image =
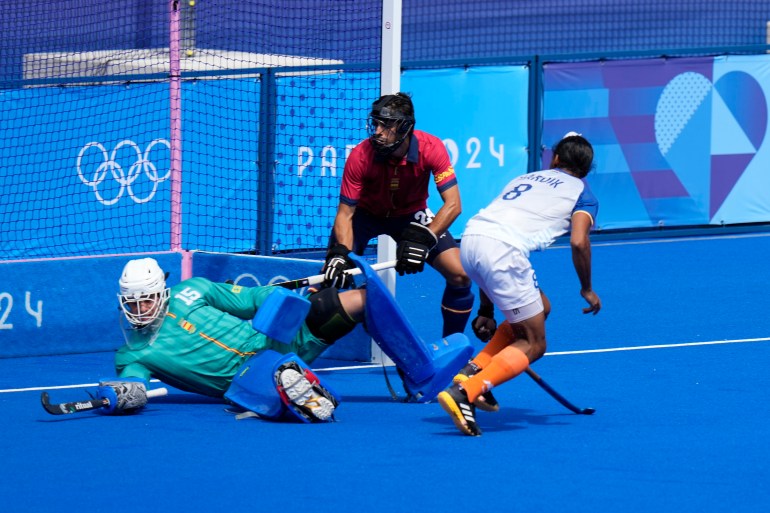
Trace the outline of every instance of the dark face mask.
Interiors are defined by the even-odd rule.
[[[377,154],[382,157],[388,157],[398,149],[411,132],[414,126],[414,119],[410,117],[405,117],[385,107],[377,112],[373,111],[369,118],[367,125],[369,135],[369,139]],[[391,137],[387,137],[391,131],[396,135],[394,140],[390,142]]]

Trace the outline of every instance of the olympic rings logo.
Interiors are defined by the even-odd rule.
[[[109,156],[105,147],[100,142],[90,142],[81,149],[77,158],[77,170],[78,176],[83,183],[93,189],[96,199],[104,205],[108,206],[117,203],[125,193],[137,204],[146,203],[153,198],[158,188],[158,184],[167,180],[171,172],[170,165],[168,170],[163,176],[159,176],[157,166],[149,159],[150,153],[155,146],[159,144],[165,145],[170,152],[170,142],[164,139],[154,139],[142,153],[137,144],[130,140],[124,140],[118,143]],[[91,148],[95,148],[102,152],[102,161],[96,168],[90,176],[86,176],[83,169],[84,164],[83,159],[86,154]],[[98,188],[106,180],[108,171],[119,187],[118,192],[110,198],[105,198]],[[117,159],[119,150],[126,147],[134,150],[135,159],[126,172]],[[135,191],[137,187],[135,183],[142,172],[152,184],[150,191],[143,196]]]
[[[233,282],[235,286],[236,285],[252,287],[258,287],[262,286],[259,279],[253,274],[249,273],[244,273],[236,277]],[[270,279],[267,286],[271,286],[277,283],[281,283],[283,282],[290,281],[289,278],[282,275],[277,275]]]

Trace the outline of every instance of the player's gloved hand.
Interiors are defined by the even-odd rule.
[[[423,271],[425,262],[431,250],[436,246],[438,239],[436,236],[429,228],[418,223],[413,222],[406,227],[402,233],[398,244],[396,253],[397,263],[395,268],[399,275],[407,274],[411,274]]]
[[[129,414],[134,413],[145,406],[148,402],[146,387],[142,381],[117,380],[111,380],[109,381],[100,381],[97,391],[97,399],[109,399],[109,406],[103,408],[99,411],[104,414],[113,415]]]
[[[323,284],[328,287],[343,288],[349,287],[353,282],[352,277],[344,272],[355,268],[355,264],[348,257],[350,250],[342,244],[337,244],[328,251],[324,268],[324,280]]]
[[[482,304],[477,313],[477,317],[471,323],[473,331],[479,340],[486,342],[490,340],[494,334],[497,328],[497,324],[494,318],[494,307],[491,305],[484,305]]]

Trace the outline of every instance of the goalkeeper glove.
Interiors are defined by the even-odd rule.
[[[97,399],[108,399],[109,405],[99,410],[101,413],[109,415],[118,415],[134,413],[145,406],[148,400],[145,384],[141,381],[117,380],[112,380],[108,381],[100,381],[97,391]]]

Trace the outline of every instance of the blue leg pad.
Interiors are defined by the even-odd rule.
[[[473,355],[473,349],[467,337],[461,333],[456,333],[447,336],[430,345],[432,353],[435,372],[431,377],[420,382],[416,382],[407,375],[403,376],[405,390],[418,402],[431,402],[443,390],[450,385],[454,376],[466,365]]]
[[[366,282],[367,293],[365,310],[367,331],[387,356],[394,361],[401,372],[407,392],[421,402],[432,401],[438,393],[450,383],[453,376],[466,364],[473,352],[470,342],[465,335],[460,333],[451,335],[429,346],[419,337],[390,292],[374,270],[360,257],[352,253],[348,255],[361,270]]]
[[[273,350],[264,350],[245,361],[238,370],[224,396],[229,401],[247,410],[252,411],[266,418],[275,419],[281,416],[286,408],[277,389],[274,377],[274,373],[281,363],[295,355],[283,355]]]
[[[313,393],[328,399],[335,408],[339,404],[339,399],[336,393],[327,387],[322,385],[317,377],[297,355],[290,353],[284,355],[272,350],[264,350],[245,361],[234,377],[224,397],[231,402],[266,419],[276,420],[283,417],[308,423],[319,421],[308,408],[304,408],[293,403],[284,391],[279,380],[280,373],[287,368],[293,368],[312,384]]]
[[[253,328],[271,338],[285,344],[290,344],[300,329],[311,307],[309,300],[295,293],[280,287],[276,287],[260,306],[252,322]]]

